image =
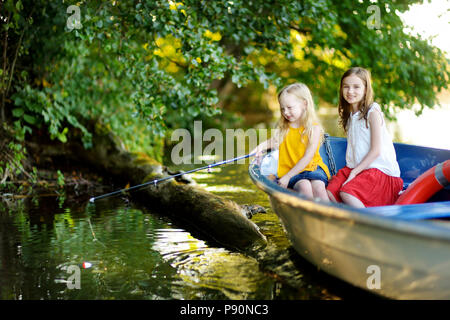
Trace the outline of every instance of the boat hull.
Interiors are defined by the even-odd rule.
[[[314,214],[303,208],[287,205],[271,197],[270,199],[273,209],[279,217],[292,245],[299,254],[322,270],[349,283],[361,288],[386,297],[398,299],[450,299],[450,242],[437,239],[426,239],[413,234],[394,232],[385,229],[357,223],[350,219],[341,219]]]

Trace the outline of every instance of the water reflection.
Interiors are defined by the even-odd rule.
[[[253,259],[237,253],[233,253],[224,249],[208,247],[205,243],[192,237],[190,233],[186,232],[181,229],[161,229],[156,231],[158,241],[153,244],[154,249],[161,253],[164,259],[170,263],[177,271],[183,282],[193,288],[200,288],[216,290],[222,293],[226,299],[257,299],[270,298],[266,293],[270,293],[273,281],[258,271],[258,263]],[[194,292],[196,298],[202,298],[203,292]],[[262,290],[265,286],[267,290]]]
[[[203,185],[205,189],[206,190],[210,192],[229,192],[233,193],[242,192],[255,192],[257,191],[253,190],[237,186],[224,185],[220,185],[214,186]]]
[[[33,203],[25,200],[15,208],[3,208],[0,215],[0,299],[188,299],[271,299],[274,281],[259,271],[257,262],[251,258],[219,248],[209,247],[205,242],[192,237],[190,233],[175,226],[167,219],[127,204],[120,199],[111,199],[92,207],[80,208],[78,204],[58,203],[58,198],[48,199]],[[71,275],[68,271],[73,266],[80,269],[80,289],[71,289],[68,285]]]

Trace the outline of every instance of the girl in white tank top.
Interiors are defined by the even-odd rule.
[[[360,163],[370,150],[371,144],[371,132],[370,123],[367,127],[364,119],[360,119],[361,113],[358,111],[351,115],[348,122],[347,137],[346,163],[348,167],[355,168]],[[396,159],[396,155],[391,136],[388,131],[379,105],[375,102],[369,107],[368,118],[372,112],[378,112],[382,120],[381,133],[381,147],[379,155],[374,161],[369,164],[367,168],[376,168],[390,176],[400,177],[400,171],[398,163]]]
[[[358,67],[354,67],[345,72],[341,79],[339,103],[339,112],[341,123],[347,133],[346,166],[338,171],[328,184],[327,191],[331,201],[342,202],[357,207],[389,205],[394,203],[403,187],[403,182],[400,176],[400,171],[392,139],[388,131],[379,105],[373,101],[373,94],[369,71]]]

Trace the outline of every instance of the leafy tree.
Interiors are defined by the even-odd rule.
[[[87,1],[5,0],[0,3],[1,32],[0,37],[2,62],[0,66],[1,96],[1,119],[28,134],[44,129],[50,137],[65,142],[75,127],[80,131],[86,147],[90,145],[91,134],[84,123],[91,119],[97,119],[124,139],[131,149],[147,148],[159,159],[163,135],[171,128],[189,127],[194,118],[217,117],[222,111],[218,104],[227,85],[245,88],[258,82],[265,90],[270,85],[281,86],[296,79],[311,86],[316,95],[331,103],[336,103],[339,78],[346,68],[357,65],[371,69],[377,100],[383,104],[386,115],[393,118],[396,108],[406,108],[417,100],[423,108],[436,105],[436,93],[447,87],[449,80],[449,62],[438,48],[432,47],[427,40],[405,34],[398,13],[406,11],[409,5],[422,2],[417,0],[342,1],[324,0],[289,1],[285,0],[240,0],[220,1],[198,0],[173,1],[161,0],[93,0]],[[373,28],[371,6],[379,11],[380,28]]]

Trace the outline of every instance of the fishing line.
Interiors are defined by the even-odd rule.
[[[158,179],[153,180],[145,183],[130,187],[122,189],[102,195],[95,197],[90,198],[88,202],[93,203],[97,200],[101,199],[122,193],[133,190],[139,189],[148,186],[153,185],[156,187],[157,184],[164,181],[172,179],[179,176],[188,174],[202,170],[206,169],[210,170],[211,168],[225,164],[243,159],[254,156],[257,153],[253,153],[235,158],[226,160],[205,166],[200,168],[194,169],[188,171]]]

